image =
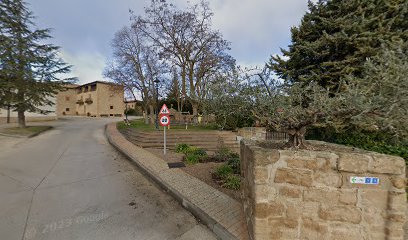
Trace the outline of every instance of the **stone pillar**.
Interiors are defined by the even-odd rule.
[[[403,225],[405,221],[406,202],[405,181],[405,162],[402,158],[343,147],[332,151],[311,151],[303,150],[295,151],[260,148],[253,141],[245,140],[241,142],[241,161],[243,205],[250,237],[254,240],[273,239],[345,239],[349,240],[372,239],[403,239]],[[363,177],[378,178],[378,184],[364,184],[352,183],[353,177]]]

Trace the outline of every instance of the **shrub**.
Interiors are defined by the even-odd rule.
[[[179,153],[184,153],[184,154],[190,149],[190,145],[183,143],[179,144],[177,144],[176,147],[176,152]]]
[[[201,157],[206,156],[207,156],[207,154],[205,150],[197,147],[195,146],[191,146],[183,152],[187,155],[196,155]]]
[[[330,128],[324,128],[312,127],[308,133],[307,138],[310,139],[318,140],[340,144],[351,146],[371,151],[387,154],[399,156],[405,159],[406,162],[408,162],[408,147],[406,142],[399,141],[385,132],[367,132],[363,131],[353,128],[347,129],[341,132],[337,132]]]
[[[185,161],[189,164],[195,164],[199,162],[201,162],[199,161],[207,156],[206,150],[199,148],[195,146],[191,146],[183,143],[184,144],[177,144],[176,147],[176,152],[185,154]]]
[[[231,174],[229,174],[225,179],[223,185],[222,183],[222,187],[229,189],[235,190],[239,190],[240,188],[241,179],[240,179],[239,175]]]
[[[230,158],[227,163],[227,165],[231,167],[233,170],[234,174],[240,174],[240,160],[239,156],[237,157],[233,156],[235,157]]]
[[[239,158],[239,154],[236,153],[231,151],[231,150],[225,147],[223,147],[215,152],[214,156],[212,156],[212,161],[215,162],[226,162],[230,160],[228,159],[235,158]]]
[[[228,177],[227,176],[233,173],[233,169],[228,165],[226,164],[224,164],[222,165],[216,169],[216,170],[215,174],[218,179],[224,180]]]
[[[195,164],[199,162],[199,160],[200,156],[191,154],[192,155],[186,155],[185,160],[188,164]]]

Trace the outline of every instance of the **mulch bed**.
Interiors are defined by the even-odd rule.
[[[222,187],[212,178],[212,174],[218,166],[222,165],[223,163],[208,162],[206,163],[200,163],[191,165],[186,163],[186,167],[180,168],[180,169],[193,176],[199,179],[209,185],[233,198],[238,201],[241,201],[240,192],[239,190],[235,190],[227,189]],[[164,158],[163,149],[154,149],[144,148],[146,150],[170,163],[171,162],[182,162],[183,158],[183,154],[177,153],[168,150],[166,154],[166,158]]]

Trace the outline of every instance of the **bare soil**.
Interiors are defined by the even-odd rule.
[[[212,174],[218,166],[222,165],[223,163],[208,162],[206,163],[199,163],[191,165],[192,164],[186,164],[186,167],[180,168],[180,169],[202,181],[209,185],[233,198],[238,201],[241,201],[240,192],[239,190],[235,190],[227,189],[222,187],[212,178]],[[165,158],[163,153],[163,149],[150,149],[146,148],[146,150],[168,162],[182,162],[184,154],[177,153],[168,150]]]

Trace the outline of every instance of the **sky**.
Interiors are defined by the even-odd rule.
[[[123,27],[130,24],[129,8],[137,15],[142,15],[145,7],[149,5],[151,0],[46,0],[26,0],[29,8],[34,13],[36,25],[41,28],[51,28],[53,38],[50,42],[61,47],[61,55],[68,64],[73,65],[71,74],[79,78],[79,83],[85,83],[98,80],[109,80],[103,77],[103,71],[112,51],[111,42],[116,32]],[[230,55],[236,59],[238,64],[247,67],[263,66],[269,59],[271,55],[280,54],[280,48],[286,48],[290,42],[290,27],[299,25],[301,19],[307,9],[307,0],[208,0],[211,8],[214,13],[213,22],[214,28],[219,30],[231,44]],[[187,0],[169,0],[181,8],[187,5]],[[190,0],[194,3],[198,0]]]

